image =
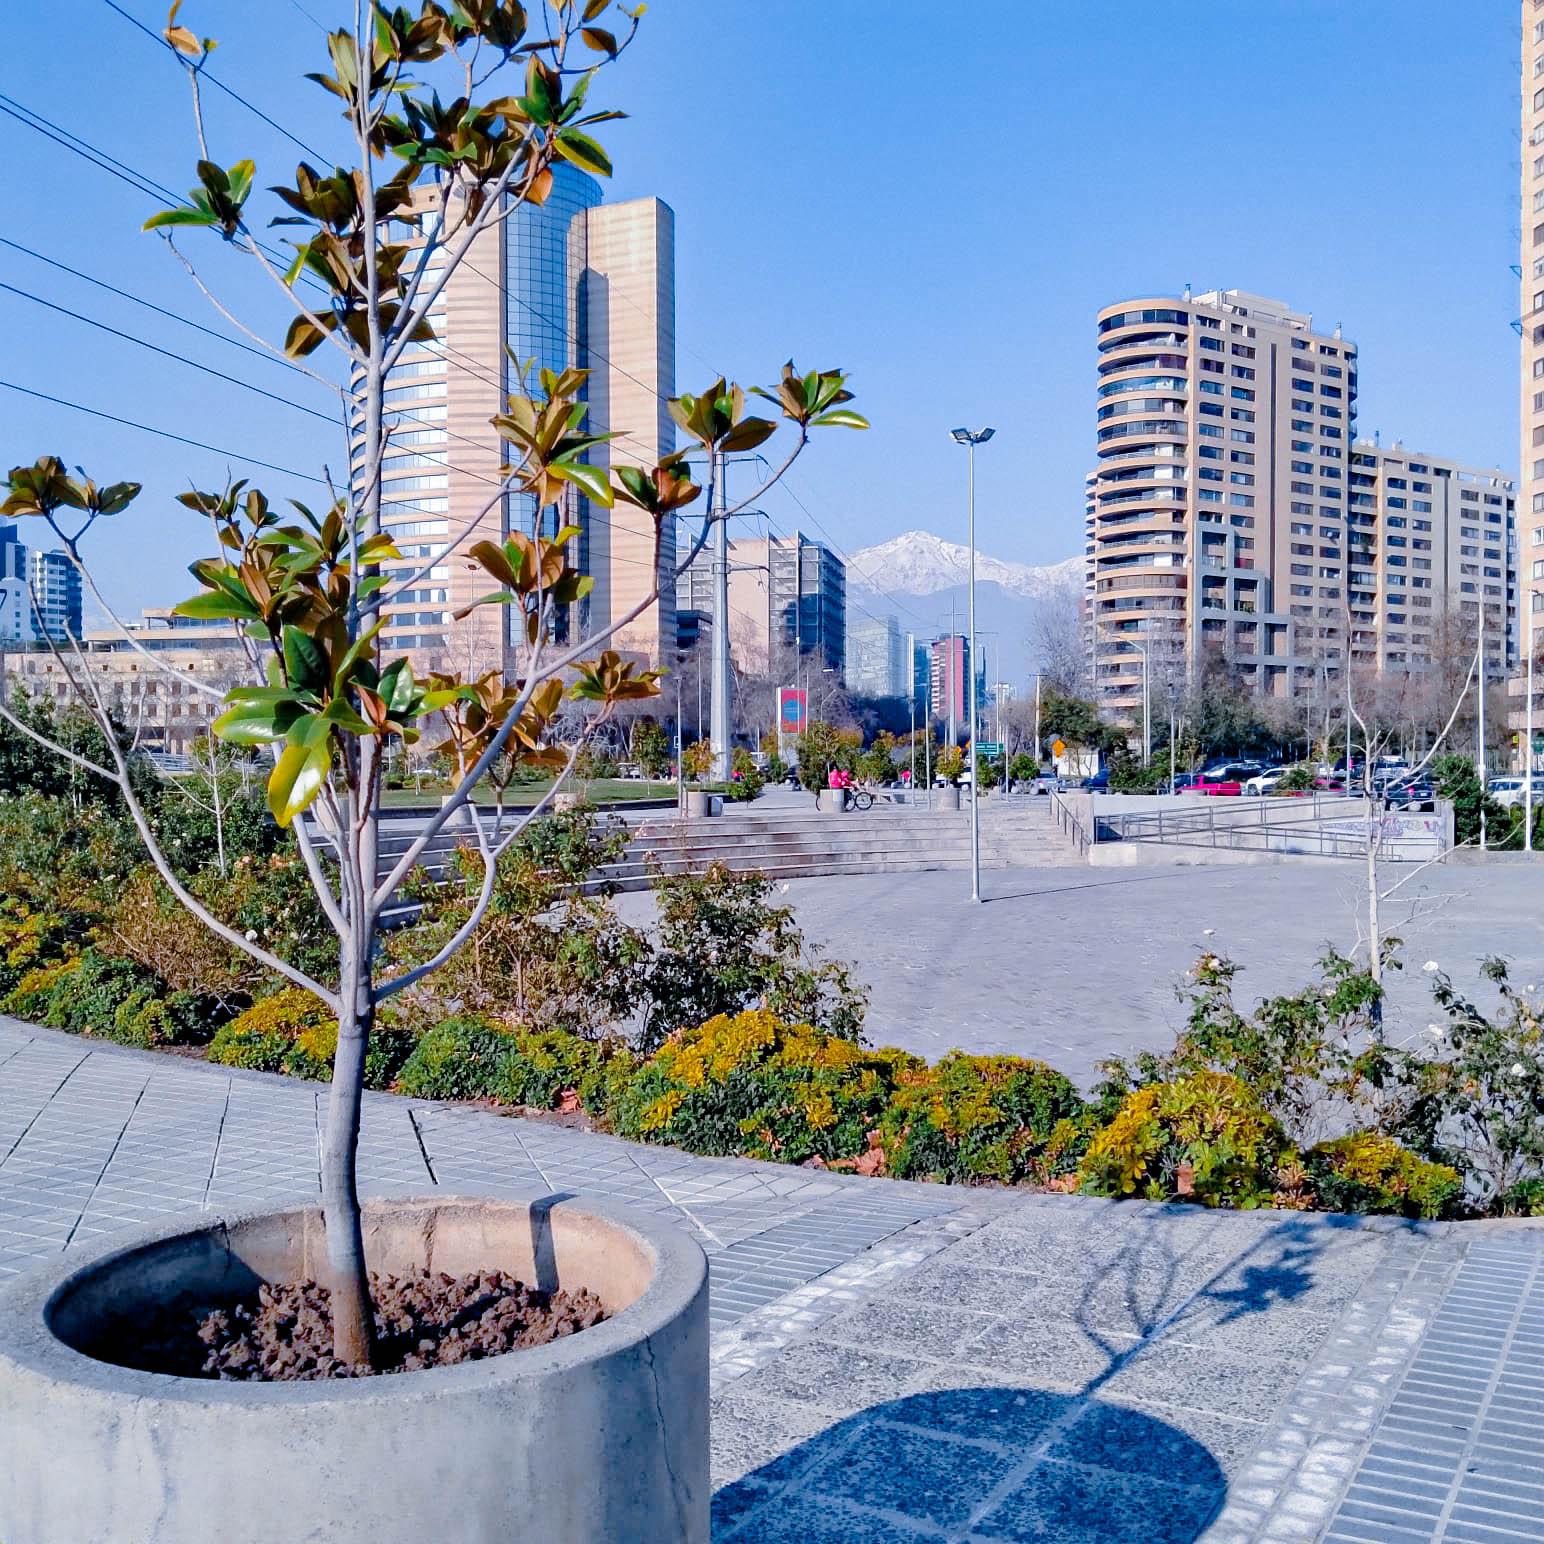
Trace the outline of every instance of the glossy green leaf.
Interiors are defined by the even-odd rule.
[[[325,734],[318,743],[307,743],[307,739],[293,740],[285,749],[274,766],[267,783],[267,796],[269,808],[277,823],[285,828],[315,800],[324,785],[331,768],[330,738]]]
[[[330,683],[331,677],[326,651],[316,641],[296,626],[285,625],[282,635],[284,664],[291,686],[302,690],[316,692],[324,690]]]
[[[608,508],[614,506],[614,494],[605,469],[580,462],[550,464],[549,470],[552,476],[575,485],[594,502]]]
[[[146,231],[171,226],[213,226],[220,223],[215,215],[206,210],[189,207],[182,207],[158,212],[143,223],[142,230]]]

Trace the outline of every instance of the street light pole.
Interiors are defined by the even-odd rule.
[[[1533,737],[1534,733],[1534,667],[1535,643],[1532,619],[1533,593],[1531,588],[1527,593],[1525,636],[1528,653],[1526,669],[1526,696],[1524,774],[1525,827],[1524,846],[1526,851],[1533,852],[1533,797],[1532,782],[1534,771]]]
[[[971,873],[971,901],[980,903],[979,802],[979,760],[977,754],[977,728],[975,586],[976,562],[974,473],[974,454],[976,446],[988,442],[996,430],[987,427],[977,431],[961,428],[951,431],[955,442],[967,446],[969,453],[969,505],[968,528],[969,561],[968,584],[968,731],[971,761],[970,803]]]

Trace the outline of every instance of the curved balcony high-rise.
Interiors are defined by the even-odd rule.
[[[1199,295],[1134,297],[1103,308],[1096,320],[1095,465],[1088,482],[1086,598],[1096,688],[1102,705],[1130,719],[1140,715],[1145,658],[1150,692],[1184,684],[1203,660],[1218,659],[1244,681],[1272,694],[1290,693],[1316,660],[1339,660],[1343,649],[1344,577],[1340,557],[1293,562],[1292,511],[1308,506],[1299,524],[1323,525],[1327,545],[1343,529],[1345,477],[1354,423],[1355,347],[1339,337],[1314,333],[1310,318],[1273,301],[1232,289]]]

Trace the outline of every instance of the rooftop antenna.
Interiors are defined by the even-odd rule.
[[[1375,448],[1381,447],[1381,431],[1375,428],[1373,435],[1373,439]]]
[[[1333,332],[1334,339],[1341,339],[1343,335],[1341,323],[1337,322]]]
[[[1192,290],[1190,282],[1186,281],[1183,292],[1183,299],[1188,302],[1192,299]]]

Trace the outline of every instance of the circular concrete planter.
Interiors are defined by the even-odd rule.
[[[112,1365],[90,1355],[112,1315],[132,1317],[140,1303],[215,1299],[269,1280],[321,1275],[325,1233],[314,1203],[272,1213],[196,1217],[64,1256],[0,1293],[0,1538],[7,1544],[108,1541],[118,1544],[277,1544],[314,1539],[336,1544],[486,1544],[520,1538],[550,1544],[706,1544],[709,1536],[707,1264],[697,1244],[672,1226],[595,1201],[471,1196],[367,1201],[367,1253],[373,1269],[396,1272],[427,1266],[455,1274],[497,1265],[541,1286],[589,1286],[615,1315],[597,1327],[535,1349],[449,1367],[356,1380],[244,1384],[165,1376]]]
[[[689,818],[705,818],[714,813],[712,795],[705,791],[688,789],[685,794],[686,806],[686,813]]]
[[[951,785],[935,791],[937,796],[939,808],[945,810],[958,810],[961,806],[961,789],[955,785]]]
[[[837,814],[844,813],[846,806],[846,795],[844,790],[826,788],[818,791],[818,809],[824,813]]]

